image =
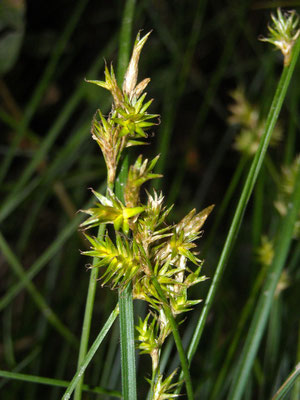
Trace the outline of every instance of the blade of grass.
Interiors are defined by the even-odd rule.
[[[0,370],[0,376],[4,378],[23,381],[24,382],[32,382],[34,383],[48,385],[48,386],[63,387],[63,388],[68,387],[69,383],[68,381],[63,380],[44,377],[31,375],[29,374],[25,374]],[[121,398],[121,393],[114,391],[107,390],[101,387],[93,388],[89,387],[89,385],[83,385],[83,390],[88,392],[109,395],[114,397]]]
[[[107,320],[88,352],[85,356],[76,373],[71,381],[68,386],[67,389],[62,397],[62,400],[66,400],[70,399],[71,395],[76,387],[80,381],[86,369],[96,352],[102,342],[109,331],[113,323],[117,317],[119,313],[119,306],[117,305]],[[85,386],[81,385],[81,389]]]
[[[258,275],[252,288],[251,293],[248,299],[246,304],[243,309],[237,326],[235,330],[234,335],[227,352],[225,360],[215,381],[210,399],[213,400],[217,400],[218,396],[220,395],[220,391],[225,382],[226,376],[228,376],[230,364],[232,360],[237,348],[243,331],[246,323],[254,308],[258,293],[262,285],[266,275],[266,267],[262,268]]]
[[[283,384],[272,398],[272,400],[279,400],[285,398],[288,393],[295,384],[299,378],[300,374],[300,363],[298,363],[295,368],[294,370],[289,376]]]
[[[83,321],[82,330],[78,360],[77,364],[78,368],[82,365],[84,359],[87,353],[88,344],[91,324],[94,302],[96,290],[98,279],[98,268],[92,267],[90,277],[87,295],[86,302],[84,317]],[[74,400],[80,400],[81,398],[83,381],[84,377],[83,372],[76,381],[77,386],[75,392],[74,396]],[[102,237],[105,231],[105,224],[100,225],[98,232],[98,238]],[[93,266],[97,263],[97,259],[95,257],[92,264]]]
[[[48,86],[50,81],[53,76],[59,61],[68,42],[71,35],[75,28],[84,9],[88,2],[88,0],[79,0],[74,8],[73,13],[67,23],[63,33],[59,37],[59,39],[53,51],[52,55],[46,68],[45,69],[43,74],[35,89],[31,98],[26,108],[22,121],[20,122],[18,131],[1,166],[0,173],[0,182],[3,181],[13,159],[16,151],[38,106],[43,95]]]
[[[298,379],[294,386],[293,391],[291,395],[291,400],[295,400],[299,399],[300,395],[300,380]],[[298,325],[298,337],[297,350],[296,359],[298,363],[297,365],[299,365],[300,361],[300,322]]]
[[[283,103],[298,57],[300,48],[300,40],[298,40],[295,46],[292,58],[291,64],[284,68],[280,79],[271,105],[263,135],[262,136],[258,150],[252,163],[235,212],[216,270],[213,280],[211,285],[194,334],[188,350],[188,360],[191,361],[195,353],[200,340],[209,311],[211,307],[219,284],[221,279],[240,226],[244,213],[252,192],[259,172],[265,156],[272,133]]]
[[[276,287],[286,260],[293,236],[295,223],[300,209],[300,171],[298,171],[298,179],[296,179],[296,184],[287,215],[283,218],[282,223],[278,230],[278,235],[275,243],[274,260],[268,272],[268,276],[260,296],[248,333],[237,369],[237,374],[233,382],[229,396],[233,400],[239,400],[243,394],[248,377],[250,372],[269,317],[271,307]],[[300,40],[298,43],[300,50]]]
[[[11,372],[14,373],[18,373],[28,366],[40,353],[41,352],[41,348],[40,346],[36,346],[24,359],[15,366]],[[8,380],[9,379],[2,379],[0,383],[0,390],[7,384]]]
[[[77,340],[73,333],[65,326],[54,312],[48,305],[43,297],[40,293],[36,288],[34,284],[26,278],[26,274],[23,268],[6,241],[1,232],[0,233],[0,248],[9,265],[11,266],[15,273],[24,284],[35,303],[40,310],[57,331],[68,341],[76,348],[78,344]]]

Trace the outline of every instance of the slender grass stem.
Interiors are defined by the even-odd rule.
[[[284,68],[280,79],[270,108],[263,136],[262,136],[258,150],[253,161],[249,172],[238,204],[219,260],[213,280],[211,285],[193,337],[188,350],[188,360],[191,361],[199,343],[209,311],[211,307],[231,251],[242,221],[245,210],[253,190],[255,183],[266,153],[268,145],[285,97],[299,53],[300,47],[300,40],[298,40],[295,46],[291,63],[289,66]]]
[[[97,262],[97,259],[95,257],[93,260],[88,289],[86,301],[86,305],[85,310],[81,336],[79,353],[77,367],[80,368],[87,353],[89,337],[94,303],[95,296],[98,277],[98,268],[94,266]],[[81,398],[84,375],[83,372],[76,381],[76,385],[77,385],[74,396],[74,400],[80,400]],[[105,226],[103,223],[99,228],[97,237],[101,239],[105,231]]]
[[[129,59],[130,47],[130,41],[133,17],[135,5],[135,0],[127,0],[124,10],[119,42],[120,43],[119,50],[118,79],[119,81],[123,79]],[[84,320],[78,362],[78,368],[81,364],[86,354],[88,344],[91,321],[98,273],[98,268],[93,268],[91,273]],[[121,312],[120,320],[122,326],[122,320],[125,325],[132,326],[130,329],[134,332],[133,321],[132,294],[127,292],[127,295],[122,305],[123,297],[119,295],[120,308]],[[134,400],[136,397],[136,388],[135,379],[133,380],[132,372],[135,376],[135,367],[129,375],[132,381],[128,381],[125,385],[128,389],[130,397],[126,397],[123,392],[124,399]],[[81,396],[83,380],[84,377],[82,373],[78,380],[74,398],[76,400],[80,400]],[[121,350],[123,360],[124,356],[122,348],[122,343],[130,348],[132,353],[132,344],[130,340],[121,336]],[[127,375],[128,365],[123,364],[122,377]],[[102,237],[105,231],[104,225],[99,229],[98,238]],[[132,354],[131,356],[125,357],[125,362],[132,361]],[[119,181],[119,182],[121,188],[125,183],[126,179]],[[121,328],[121,335],[129,329],[125,327],[125,331]],[[133,364],[135,365],[134,352],[133,350]],[[132,310],[130,310],[130,297],[131,299],[131,306]],[[93,259],[93,265],[96,261],[96,258]],[[127,318],[131,318],[132,324]],[[133,348],[134,350],[134,338],[133,340]],[[123,391],[124,389],[124,380],[123,382]]]
[[[137,398],[136,379],[135,351],[134,332],[134,317],[132,291],[132,284],[130,283],[123,289],[118,291],[120,312],[120,335],[121,357],[122,392],[124,400],[134,400]],[[136,0],[127,0],[125,4],[120,32],[119,43],[119,51],[117,71],[117,79],[120,86],[122,82],[129,62],[131,43],[131,36]],[[128,155],[126,155],[122,162],[121,169],[116,182],[116,196],[122,201],[124,201],[124,189],[127,178],[129,163]]]
[[[173,316],[167,301],[161,288],[158,282],[156,277],[153,275],[152,279],[154,286],[163,302],[163,308],[169,322],[171,326],[172,332],[178,353],[180,360],[186,387],[187,395],[189,400],[193,400],[194,398],[191,379],[189,371],[189,367],[188,362],[180,337],[179,333],[178,326]]]
[[[220,390],[224,384],[226,376],[228,375],[228,371],[232,360],[236,350],[244,328],[247,321],[254,307],[258,292],[262,285],[266,275],[266,268],[262,268],[256,279],[249,297],[246,304],[243,309],[237,326],[235,330],[234,336],[231,342],[228,350],[226,356],[225,360],[222,366],[215,382],[214,387],[210,399],[212,400],[216,400],[220,394]]]
[[[286,260],[293,236],[295,223],[300,209],[300,169],[297,176],[296,184],[287,215],[283,219],[278,231],[278,235],[275,243],[274,260],[269,270],[267,279],[261,293],[248,333],[237,370],[237,374],[233,382],[229,396],[233,400],[238,400],[242,397],[250,371],[252,367],[263,334],[265,329],[270,312],[276,287]]]
[[[291,395],[291,400],[295,400],[299,399],[300,395],[300,379],[298,379],[295,384]],[[298,327],[297,352],[296,359],[298,364],[296,365],[299,365],[300,361],[300,323],[298,323]]]
[[[297,364],[294,370],[289,376],[286,380],[278,390],[273,397],[272,400],[279,400],[285,398],[288,393],[296,382],[300,375],[300,363],[298,364]]]
[[[75,388],[80,386],[82,392],[82,390],[84,385],[79,383],[82,381],[82,377],[87,367],[91,361],[100,345],[109,331],[112,325],[117,317],[119,313],[119,306],[117,305],[110,315],[105,324],[98,335],[87,354],[83,358],[80,365],[78,366],[78,370],[69,384],[66,391],[62,397],[62,400],[68,400],[73,392]],[[81,397],[81,392],[80,395]]]
[[[134,317],[133,308],[132,289],[132,285],[130,282],[124,290],[119,290],[120,319],[120,334],[121,356],[122,384],[122,390],[123,398],[129,400],[133,400],[137,398],[136,387],[136,376],[135,353],[134,330]]]
[[[117,75],[118,83],[121,84],[127,68],[129,61],[131,46],[131,39],[132,27],[135,9],[136,4],[136,0],[127,0],[124,7],[123,15],[120,32],[119,41],[118,66],[117,64]]]
[[[0,370],[0,377],[13,380],[18,380],[24,382],[28,382],[45,385],[57,387],[68,388],[69,382],[65,380],[56,379],[20,373]],[[83,390],[88,392],[108,395],[114,397],[121,398],[121,393],[114,391],[107,390],[101,387],[93,388],[89,387],[89,385],[83,385]]]

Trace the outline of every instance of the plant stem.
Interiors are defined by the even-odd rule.
[[[134,338],[134,317],[132,291],[132,285],[130,282],[125,289],[119,289],[120,325],[121,366],[122,376],[122,395],[125,400],[133,400],[137,399],[136,386],[135,345]],[[120,86],[122,82],[129,62],[131,43],[131,34],[136,0],[127,0],[125,5],[120,32],[119,43],[119,50],[117,72],[117,79]],[[125,155],[121,165],[121,169],[116,181],[116,196],[122,201],[124,201],[124,188],[127,178],[129,162],[128,155]]]
[[[0,377],[15,380],[19,380],[25,382],[30,382],[40,384],[57,387],[68,388],[69,382],[64,380],[38,376],[28,374],[24,374],[15,372],[0,370]],[[93,388],[89,387],[89,385],[83,385],[83,390],[89,392],[93,393],[104,394],[116,397],[121,399],[121,393],[114,391],[107,390],[103,388],[99,387]]]
[[[124,64],[128,65],[130,44],[131,28],[132,24],[135,0],[128,0],[125,5],[120,36],[120,46],[119,59],[122,63],[120,67],[118,67],[118,79],[122,78],[121,74],[124,75],[125,71]],[[98,272],[98,268],[93,268],[91,273],[88,291],[86,307],[81,339],[79,356],[78,361],[78,367],[80,366],[85,356],[87,349],[92,315]],[[83,374],[78,381],[78,384],[75,393],[74,400],[80,400],[81,396],[83,380]],[[104,225],[99,227],[98,238],[103,236],[105,228]],[[107,188],[112,189],[111,185],[107,183]],[[93,265],[96,263],[96,258],[94,258]],[[124,309],[120,304],[120,309]],[[124,182],[119,183],[124,185]]]
[[[299,54],[300,46],[300,39],[295,45],[291,63],[289,66],[284,68],[273,99],[268,116],[263,136],[262,136],[258,150],[252,163],[238,204],[219,260],[213,280],[211,285],[200,317],[188,350],[188,360],[191,361],[195,353],[200,340],[209,311],[211,307],[231,251],[239,230],[247,204],[251,195],[259,172],[265,156],[271,136],[280,112],[292,75]]]
[[[93,260],[88,290],[82,330],[80,345],[77,367],[80,367],[86,355],[87,351],[90,331],[93,309],[96,290],[98,275],[98,268],[93,266],[99,261],[95,258]],[[82,389],[84,374],[81,374],[80,378],[78,381],[74,396],[74,400],[80,400],[81,398]],[[100,239],[103,235],[105,230],[105,226],[103,223],[99,228],[97,237]]]
[[[156,278],[153,274],[152,278],[153,284],[163,302],[163,308],[169,322],[171,326],[172,332],[177,349],[180,360],[184,378],[186,387],[187,395],[189,400],[193,400],[194,398],[191,379],[189,371],[189,367],[185,352],[183,348],[182,342],[179,335],[178,326],[173,316],[167,301],[161,288]]]
[[[69,399],[77,384],[77,389],[80,385],[82,391],[83,386],[81,382],[82,382],[82,377],[87,367],[94,356],[97,350],[102,342],[109,331],[113,323],[117,317],[119,313],[119,309],[118,305],[117,305],[107,320],[88,352],[84,357],[81,363],[78,367],[77,371],[64,394],[61,400],[67,400]]]
[[[296,382],[299,377],[300,373],[300,363],[298,364],[297,364],[294,370],[289,376],[273,397],[272,400],[279,400],[284,398]]]
[[[127,0],[124,9],[119,39],[119,49],[117,71],[117,79],[120,86],[122,82],[129,62],[131,44],[131,37],[133,20],[136,0]]]
[[[250,295],[248,299],[246,304],[243,309],[237,326],[232,340],[228,349],[225,360],[215,382],[211,397],[209,398],[212,400],[216,400],[220,394],[220,391],[224,383],[226,376],[228,376],[228,370],[238,345],[241,336],[246,323],[248,319],[250,314],[253,310],[258,293],[262,285],[266,275],[266,267],[263,267],[259,273],[254,284]]]
[[[287,215],[283,218],[282,223],[278,230],[278,234],[275,246],[274,260],[268,272],[268,276],[260,296],[248,333],[239,363],[238,362],[237,374],[232,385],[229,398],[233,400],[238,400],[242,397],[250,371],[252,367],[270,312],[276,287],[280,278],[281,273],[285,264],[290,246],[293,236],[295,223],[300,209],[300,170],[299,168],[294,191],[289,207]]]

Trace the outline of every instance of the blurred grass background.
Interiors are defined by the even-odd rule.
[[[1,334],[0,369],[65,380],[71,379],[76,369],[78,346],[89,278],[84,259],[78,251],[86,246],[77,228],[83,216],[75,213],[91,201],[90,187],[100,190],[105,186],[106,171],[103,159],[89,133],[91,120],[97,108],[105,112],[110,109],[110,97],[105,91],[86,83],[84,79],[103,79],[104,60],[116,64],[119,29],[124,1],[65,0],[46,2],[14,0],[3,0],[0,4],[0,183],[0,221],[1,225],[0,286]],[[176,222],[193,207],[200,209],[212,204],[217,206],[206,224],[199,251],[205,259],[204,273],[212,278],[249,164],[232,146],[238,127],[228,125],[228,107],[232,102],[229,93],[237,87],[243,87],[249,100],[258,106],[263,119],[268,111],[282,67],[282,56],[257,38],[266,34],[270,11],[279,5],[299,8],[300,2],[193,0],[141,0],[136,3],[133,41],[138,30],[153,31],[141,57],[139,78],[152,77],[147,96],[155,99],[150,112],[161,114],[161,123],[149,138],[152,144],[141,150],[150,157],[161,153],[158,169],[165,177],[153,185],[165,194],[168,203],[176,203],[171,218]],[[225,398],[247,330],[247,321],[219,392],[212,392],[243,311],[261,267],[257,262],[256,250],[263,234],[273,235],[278,217],[273,205],[277,190],[274,180],[283,163],[291,162],[299,148],[299,63],[280,117],[284,135],[280,145],[269,151],[269,165],[263,167],[232,255],[220,287],[191,370],[197,399]],[[267,399],[289,373],[299,357],[299,244],[295,242],[287,264],[287,287],[274,302],[267,329],[256,360],[245,399]],[[118,332],[117,325],[100,348],[86,375],[85,383],[120,391]],[[4,399],[58,399],[63,389],[1,378],[0,397]],[[117,294],[99,285],[93,318],[91,340],[96,336],[116,303]],[[208,239],[233,176],[237,179],[231,198],[212,237]],[[139,398],[145,398],[148,360],[138,364],[138,380]],[[182,325],[185,342],[193,332],[193,322]],[[210,280],[195,289],[204,299]],[[97,398],[97,394],[86,394],[84,398]],[[196,321],[195,312],[188,319]]]

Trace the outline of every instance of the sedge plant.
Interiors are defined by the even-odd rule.
[[[152,376],[149,382],[151,387],[152,399],[160,400],[177,396],[174,391],[178,384],[175,378],[176,369],[168,376],[163,376],[160,370],[160,358],[162,347],[168,336],[172,333],[180,356],[184,373],[188,398],[193,399],[193,394],[186,359],[178,333],[178,319],[202,300],[189,300],[187,289],[207,279],[201,272],[202,262],[195,252],[195,241],[201,237],[203,224],[214,207],[210,206],[198,213],[193,209],[178,224],[169,224],[166,219],[172,208],[164,206],[164,196],[153,189],[153,193],[146,192],[146,201],[142,202],[141,187],[145,182],[162,176],[153,172],[159,156],[151,160],[145,159],[140,154],[134,164],[129,167],[126,183],[123,192],[123,198],[118,197],[115,189],[119,166],[127,147],[144,145],[147,138],[147,130],[157,124],[158,115],[147,112],[153,100],[146,100],[145,89],[151,79],[147,78],[137,84],[138,70],[138,63],[141,51],[150,33],[142,37],[138,34],[121,89],[118,85],[112,65],[105,67],[105,81],[88,80],[88,82],[99,86],[109,91],[113,99],[112,109],[106,117],[98,109],[92,123],[92,136],[101,149],[107,168],[107,195],[92,191],[97,200],[95,207],[82,211],[89,216],[81,225],[91,248],[82,254],[95,258],[91,268],[99,268],[103,271],[101,275],[102,286],[109,285],[111,289],[126,290],[127,285],[132,285],[133,299],[144,300],[149,308],[145,318],[140,318],[136,327],[137,349],[151,357],[152,365]],[[100,226],[105,226],[104,235],[96,237],[85,231]]]
[[[134,155],[131,148],[142,149],[160,122],[159,115],[151,113],[152,105],[145,92],[149,79],[138,81],[138,66],[140,54],[149,36],[137,37],[131,57],[122,59],[115,72],[113,66],[105,65],[104,80],[83,83],[32,157],[0,209],[1,223],[28,197],[33,206],[26,218],[32,226],[21,230],[19,244],[15,247],[0,233],[0,251],[18,278],[0,301],[3,311],[4,353],[10,371],[1,370],[0,397],[8,397],[9,381],[13,380],[17,398],[41,398],[39,384],[55,386],[49,398],[59,398],[59,387],[66,388],[62,400],[70,399],[74,391],[74,400],[87,398],[83,391],[88,391],[101,398],[115,397],[130,400],[146,397],[145,390],[149,390],[147,399],[170,399],[179,397],[213,399],[286,398],[291,391],[291,400],[299,400],[300,329],[296,340],[291,328],[296,312],[291,295],[300,276],[296,272],[300,257],[299,234],[300,187],[299,182],[299,159],[294,152],[298,85],[293,86],[293,117],[290,122],[292,132],[286,132],[285,120],[277,121],[300,51],[298,18],[296,13],[279,11],[272,18],[268,37],[262,40],[276,46],[283,54],[283,70],[268,114],[269,92],[262,96],[263,107],[253,105],[246,98],[251,92],[251,86],[233,91],[229,131],[240,128],[234,140],[234,157],[242,156],[229,187],[213,183],[225,194],[221,203],[215,198],[216,207],[211,219],[216,217],[206,245],[208,259],[214,253],[215,259],[208,262],[212,268],[207,279],[202,272],[203,260],[198,255],[196,245],[213,205],[200,212],[192,210],[172,224],[170,220],[174,210],[167,201],[177,192],[183,175],[175,176],[176,190],[171,185],[168,197],[150,188],[153,183],[157,190],[168,159],[172,161],[167,149],[176,114],[174,105],[185,102],[182,97],[188,79],[202,89],[196,63],[191,65],[198,36],[213,38],[204,18],[203,27],[198,23],[204,16],[205,2],[199,1],[187,51],[183,51],[184,40],[165,40],[166,47],[176,54],[176,65],[182,60],[184,64],[178,79],[181,83],[176,96],[176,72],[168,70],[170,92],[166,91],[165,109],[171,110],[169,114],[162,111],[164,128],[159,136],[161,157],[147,157],[140,152]],[[50,187],[59,170],[68,170],[68,156],[85,141],[90,121],[86,121],[70,139],[47,169],[40,169],[33,180],[32,175],[82,97],[87,87],[92,88],[101,106],[93,118],[91,133],[102,154],[105,164],[92,156],[93,146],[80,160],[80,171],[88,173],[82,182],[77,175],[66,180],[65,193],[76,183],[82,196],[71,196],[83,210],[61,230],[57,237],[28,270],[17,250],[24,249],[40,207],[48,197],[49,191],[36,193],[42,182]],[[19,363],[19,355],[11,334],[15,313],[9,305],[22,288],[27,290],[42,314],[37,333],[37,346]],[[224,52],[210,82],[195,121],[193,132],[202,132],[209,106],[214,104],[216,113],[222,108],[212,101],[235,47],[235,40],[243,25],[241,14],[234,24],[224,46]],[[65,276],[63,289],[56,285],[52,274],[58,273],[60,264],[57,256],[51,265],[47,281],[57,301],[49,308],[50,298],[44,298],[32,281],[57,252],[61,253]],[[78,344],[79,321],[84,299],[86,279],[78,279],[76,259],[84,276],[83,257],[77,257],[79,246],[91,271],[81,340]],[[148,13],[160,38],[175,39],[169,25],[149,2]],[[72,307],[67,305],[69,325],[65,325],[56,310],[60,295],[75,287],[79,296],[71,295]],[[240,266],[232,253],[237,236],[240,244],[245,231],[247,243],[239,247],[240,253],[251,249],[251,221],[253,225],[252,240],[253,254]],[[63,351],[51,357],[55,335],[45,336],[47,321],[65,339]],[[93,329],[98,329],[93,309],[96,287],[102,301],[95,307],[95,314],[108,310],[107,319],[97,332],[90,329],[93,314]],[[99,184],[105,175],[106,183],[92,189],[92,200],[83,206],[84,190],[91,178],[90,171]],[[85,244],[74,242],[71,251],[59,251],[79,225]],[[220,228],[225,226],[232,212],[234,216],[218,261],[217,245],[223,240]],[[262,77],[266,64],[273,66],[274,56],[265,53],[257,74]],[[284,167],[273,161],[273,154],[280,156],[280,146],[285,146]],[[103,54],[87,75],[89,79],[95,77],[103,60]],[[127,0],[124,8],[131,7],[131,18],[123,18],[131,27],[135,0]],[[237,48],[233,60],[237,67],[230,72],[243,75],[243,67],[236,62],[239,52]],[[20,138],[33,114],[33,108],[19,127]],[[213,179],[214,174],[204,156],[200,163]],[[224,273],[228,262],[233,270],[229,286]],[[102,52],[106,56],[115,50],[115,39]],[[107,108],[104,101],[105,91],[111,93],[113,102]],[[73,378],[67,380],[78,355],[78,366]],[[146,377],[145,388],[135,376],[136,371]],[[253,220],[247,206],[254,193]],[[144,15],[144,1],[137,5],[137,15]],[[8,158],[3,165],[4,177],[12,156],[8,153]],[[122,394],[117,384],[120,370],[122,374]],[[29,328],[33,313],[23,316]],[[244,300],[241,289],[247,297],[240,314],[236,313]],[[135,349],[142,353],[135,367]],[[43,376],[49,364],[52,378]],[[42,346],[49,339],[43,349],[46,358],[39,357]],[[240,184],[242,194],[234,207]],[[242,178],[250,164],[250,169],[244,183]],[[192,139],[190,143],[196,144],[195,135],[185,135]],[[186,197],[185,183],[179,196]],[[243,281],[242,288],[236,286],[236,280]],[[278,342],[288,347],[281,352]],[[9,120],[1,108],[0,117]],[[277,83],[268,81],[270,90]],[[197,150],[195,146],[192,156],[197,158]],[[55,181],[54,188],[61,187],[60,182]],[[120,327],[113,324],[119,317]],[[227,152],[223,151],[225,168]],[[268,146],[277,148],[268,153]],[[216,32],[225,28],[219,24]],[[209,295],[202,294],[206,286]],[[89,366],[89,376],[83,377]],[[33,360],[35,365],[26,372]],[[178,24],[180,36],[183,32]]]

